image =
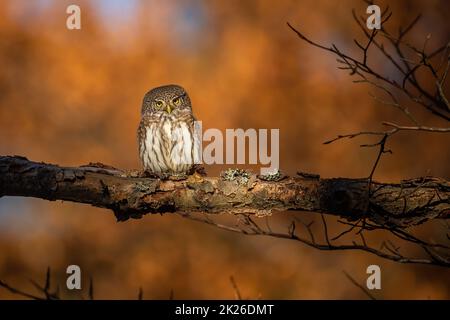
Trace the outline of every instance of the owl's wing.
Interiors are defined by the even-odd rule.
[[[137,136],[139,149],[139,155],[142,162],[145,163],[144,158],[145,160],[145,155],[147,152],[147,142],[146,144],[147,139],[148,129],[149,127],[158,123],[158,119],[155,119],[151,114],[145,113],[147,114],[142,115],[137,132]]]
[[[142,163],[144,163],[145,144],[146,136],[145,122],[145,117],[144,114],[140,121],[137,131],[137,136],[139,151],[139,156]]]

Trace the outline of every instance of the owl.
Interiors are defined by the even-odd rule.
[[[195,119],[192,110],[190,98],[187,93],[181,86],[175,85],[167,85],[155,88],[146,93],[143,100],[141,112],[141,118],[138,130],[138,134],[139,156],[145,171],[158,176],[182,176],[190,173],[198,158],[199,146],[198,140],[195,133]]]

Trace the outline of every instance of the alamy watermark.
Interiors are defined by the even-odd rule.
[[[366,273],[370,275],[369,276],[366,281],[366,286],[369,290],[373,290],[375,289],[380,290],[381,288],[381,270],[380,266],[376,265],[369,265],[366,270]]]
[[[66,13],[70,15],[66,18],[66,25],[67,29],[72,30],[77,30],[81,29],[81,10],[79,6],[74,4],[70,4],[66,9]]]
[[[193,157],[185,157],[179,158],[179,164],[205,164],[209,165],[214,164],[259,164],[266,167],[260,167],[260,175],[273,174],[279,170],[279,129],[256,129],[250,128],[245,130],[241,128],[233,129],[225,129],[225,135],[221,130],[214,128],[209,128],[203,131],[202,121],[194,121],[194,143],[193,148],[194,152]],[[174,140],[183,135],[184,128],[180,128],[171,132],[171,138]],[[177,148],[182,149],[184,146],[180,144]],[[248,162],[245,161],[248,157]]]
[[[66,13],[70,15],[66,18],[66,25],[67,29],[72,30],[77,30],[81,29],[81,10],[80,6],[74,4],[70,4],[66,9]],[[371,15],[366,19],[366,25],[369,30],[377,29],[381,29],[381,10],[379,6],[372,4],[367,7],[366,13]]]

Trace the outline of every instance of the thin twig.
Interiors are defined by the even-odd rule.
[[[376,299],[364,286],[360,284],[344,270],[343,271],[343,272],[348,279],[357,287],[366,295],[372,300],[376,300]]]

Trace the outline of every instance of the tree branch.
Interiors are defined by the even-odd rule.
[[[192,213],[199,212],[210,214],[224,213],[235,214],[241,213],[265,216],[277,211],[295,210],[322,213],[343,217],[350,222],[366,218],[377,224],[388,226],[405,227],[416,225],[431,219],[450,219],[450,183],[448,179],[428,177],[402,181],[401,183],[388,183],[372,182],[370,196],[368,197],[368,180],[343,178],[323,179],[316,175],[304,174],[294,177],[287,177],[279,181],[265,181],[262,176],[248,175],[227,180],[223,177],[205,177],[195,174],[184,180],[177,181],[140,177],[134,172],[126,172],[99,164],[77,167],[61,167],[56,165],[33,162],[22,157],[0,156],[0,196],[23,196],[40,198],[50,200],[62,200],[90,204],[94,206],[113,210],[119,221],[140,217],[147,213],[188,212]]]

